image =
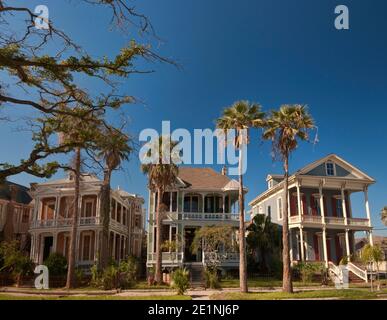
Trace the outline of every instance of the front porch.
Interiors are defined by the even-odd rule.
[[[290,255],[292,263],[303,262],[323,262],[328,267],[329,262],[333,262],[337,266],[343,258],[347,258],[349,262],[355,250],[355,231],[346,229],[311,228],[300,227],[302,228],[290,228]]]

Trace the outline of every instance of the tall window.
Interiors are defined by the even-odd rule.
[[[343,213],[342,200],[340,199],[336,199],[336,208],[337,216],[339,217],[343,217]]]
[[[327,176],[335,176],[335,164],[332,162],[327,162],[326,165],[326,172]]]
[[[270,219],[271,219],[271,206],[268,206],[267,210],[267,214]]]
[[[86,201],[85,203],[83,215],[85,217],[92,217],[93,213],[93,201],[89,200],[90,201]]]
[[[24,208],[23,210],[22,219],[22,223],[27,223],[29,222],[30,210],[29,208]]]
[[[199,212],[199,196],[195,195],[189,195],[184,197],[184,211],[187,212]]]
[[[278,198],[277,202],[278,216],[279,220],[283,219],[282,201],[282,198]]]
[[[55,204],[55,200],[49,200],[45,202],[44,201],[43,209],[42,220],[47,220],[52,219],[54,218]]]
[[[89,234],[85,234],[83,237],[82,257],[82,259],[83,261],[87,261],[91,260],[91,235]]]

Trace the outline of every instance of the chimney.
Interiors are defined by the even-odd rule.
[[[221,172],[222,175],[226,176],[227,174],[227,167],[225,166],[223,166]]]

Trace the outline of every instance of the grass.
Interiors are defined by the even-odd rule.
[[[191,296],[169,295],[161,295],[139,296],[120,296],[112,295],[90,296],[77,295],[75,296],[58,296],[36,295],[18,295],[4,294],[0,294],[0,300],[191,300]]]
[[[262,287],[267,288],[278,287],[282,287],[282,280],[280,280],[272,278],[257,278],[253,279],[248,279],[248,287]],[[221,284],[222,288],[238,288],[240,285],[240,280],[238,279],[222,279]],[[293,283],[294,287],[300,287],[317,286],[321,286],[320,282],[305,283],[298,281],[294,281]]]
[[[212,295],[210,299],[219,300],[272,300],[295,299],[327,299],[332,298],[344,300],[353,300],[374,299],[379,297],[380,295],[387,296],[387,290],[383,290],[379,292],[372,292],[368,290],[354,289],[349,289],[347,290],[323,290],[303,291],[292,294],[281,292],[259,293],[249,293],[245,294],[239,293],[223,293]]]

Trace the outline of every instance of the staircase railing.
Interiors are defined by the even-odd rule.
[[[363,280],[367,283],[368,281],[368,274],[367,270],[364,270],[358,266],[350,262],[348,262],[347,266],[349,271],[353,273],[357,276]]]

